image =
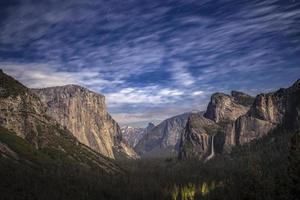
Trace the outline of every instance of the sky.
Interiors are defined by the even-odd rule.
[[[212,93],[239,90],[253,95],[289,86],[300,77],[300,0],[150,0],[84,0],[0,0],[0,68],[29,87],[36,88],[73,84],[78,84],[105,95],[108,110],[121,125],[145,126],[149,121],[158,122],[169,117],[186,112],[205,109]]]

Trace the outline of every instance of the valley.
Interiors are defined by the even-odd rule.
[[[300,0],[124,0],[0,0],[0,200],[300,200]]]
[[[299,196],[300,120],[300,80],[296,81],[291,87],[253,97],[235,90],[229,95],[221,93],[213,94],[205,112],[190,112],[167,119],[156,125],[151,123],[145,128],[121,127],[112,118],[106,110],[104,96],[90,91],[82,87],[73,85],[41,89],[29,89],[1,70],[0,75],[0,175],[1,179],[0,188],[3,199],[166,199],[174,200],[223,199],[295,199]]]

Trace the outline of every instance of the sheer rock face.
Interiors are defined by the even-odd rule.
[[[179,156],[182,158],[186,158],[193,157],[202,158],[207,155],[207,145],[204,145],[211,139],[207,139],[210,134],[205,133],[205,128],[209,124],[213,127],[219,127],[212,132],[215,137],[214,145],[218,153],[229,152],[234,145],[242,145],[251,141],[262,137],[268,134],[273,129],[280,125],[293,130],[300,130],[300,81],[298,80],[294,85],[286,89],[281,89],[275,92],[271,93],[257,95],[255,99],[241,92],[232,92],[231,96],[220,93],[213,94],[204,117],[211,120],[209,121],[192,117],[189,119],[181,142],[181,148]]]
[[[266,94],[261,94],[257,96],[253,105],[249,111],[246,115],[240,117],[235,123],[236,143],[239,144],[243,144],[248,142],[252,140],[263,136],[267,134],[274,128],[281,124],[287,128],[295,130],[299,129],[300,107],[300,81],[297,81],[294,85],[289,88],[285,89],[281,89],[275,92]]]
[[[52,117],[63,126],[67,128],[80,142],[88,146],[101,154],[111,158],[115,158],[115,154],[123,154],[128,157],[136,158],[137,156],[133,150],[124,143],[119,125],[116,123],[108,113],[106,109],[105,100],[104,96],[93,92],[79,86],[73,85],[66,85],[68,86],[55,87],[40,89],[32,89],[48,107],[47,114]]]
[[[207,110],[204,115],[205,117],[214,121],[218,123],[218,122],[227,121],[233,121],[235,120],[242,115],[244,115],[249,110],[251,105],[254,99],[250,96],[240,92],[233,91],[231,96],[221,93],[216,93],[212,95],[211,100],[208,106]]]
[[[265,136],[271,129],[275,128],[278,124],[282,123],[283,117],[285,112],[282,103],[283,103],[282,99],[273,98],[275,93],[271,93],[267,94],[261,94],[256,97],[255,101],[248,113],[238,118],[235,123],[235,144],[244,144],[250,142],[251,140],[259,138]]]
[[[254,117],[248,116],[242,116],[236,121],[235,126],[235,145],[240,144],[244,144],[249,142],[255,139],[257,139],[264,136],[268,134],[271,129],[275,128],[277,124],[274,124],[268,121],[262,120]]]
[[[277,97],[276,93],[271,93],[267,94],[261,94],[256,97],[254,104],[251,108],[250,113],[249,111],[248,116],[252,116],[262,120],[277,124],[282,122],[283,117],[285,110],[285,103],[283,97]]]
[[[191,113],[184,113],[186,114],[179,115],[165,120],[158,125],[146,134],[144,136],[139,142],[134,149],[143,157],[174,157],[178,155],[181,136],[182,134],[188,118]]]

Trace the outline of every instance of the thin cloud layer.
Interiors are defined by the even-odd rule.
[[[246,1],[222,0],[218,1],[208,0],[193,0],[181,1],[177,0],[155,1],[137,0],[125,1],[115,0],[111,1],[93,0],[81,1],[77,0],[63,1],[53,0],[39,1],[25,0],[23,1],[7,1],[0,4],[1,17],[0,22],[0,67],[23,82],[30,87],[44,87],[68,84],[80,84],[92,90],[103,93],[107,98],[108,108],[121,123],[136,123],[157,120],[194,109],[204,109],[211,93],[218,91],[227,92],[232,89],[245,91],[254,94],[275,88],[287,86],[300,76],[300,5],[299,1],[273,0],[260,0]]]

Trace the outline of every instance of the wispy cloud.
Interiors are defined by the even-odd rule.
[[[56,86],[64,85],[69,84],[75,84],[82,85],[94,90],[98,91],[106,87],[113,87],[124,83],[120,80],[106,80],[99,71],[95,68],[89,68],[83,69],[79,71],[62,71],[59,67],[47,64],[35,63],[25,64],[21,64],[1,63],[0,66],[6,73],[13,75],[16,79],[20,81],[29,87],[34,88],[38,88]]]
[[[188,70],[187,66],[190,64],[185,62],[178,60],[180,61],[172,61],[172,66],[170,67],[173,78],[177,83],[178,85],[189,86],[195,83],[194,77],[192,76]]]
[[[107,98],[108,101],[111,106],[122,106],[128,104],[145,104],[154,105],[161,104],[174,103],[181,97],[179,96],[185,95],[184,92],[177,89],[163,88],[159,88],[161,87],[157,85],[155,86],[151,86],[135,88],[125,88],[115,92],[106,94]]]
[[[208,0],[164,1],[146,1],[142,0],[122,1],[71,0],[69,1],[47,0],[38,2],[24,1],[5,7],[0,7],[0,12],[4,14],[0,21],[0,66],[30,87],[42,87],[67,84],[80,84],[106,95],[110,110],[116,116],[127,116],[124,118],[120,117],[120,121],[125,121],[131,117],[132,121],[142,119],[146,121],[161,116],[167,116],[201,107],[207,103],[210,93],[232,89],[241,89],[251,92],[257,88],[261,90],[285,86],[300,75],[299,59],[300,47],[300,10],[298,1],[265,0],[261,1]],[[150,114],[154,108],[157,112]]]

